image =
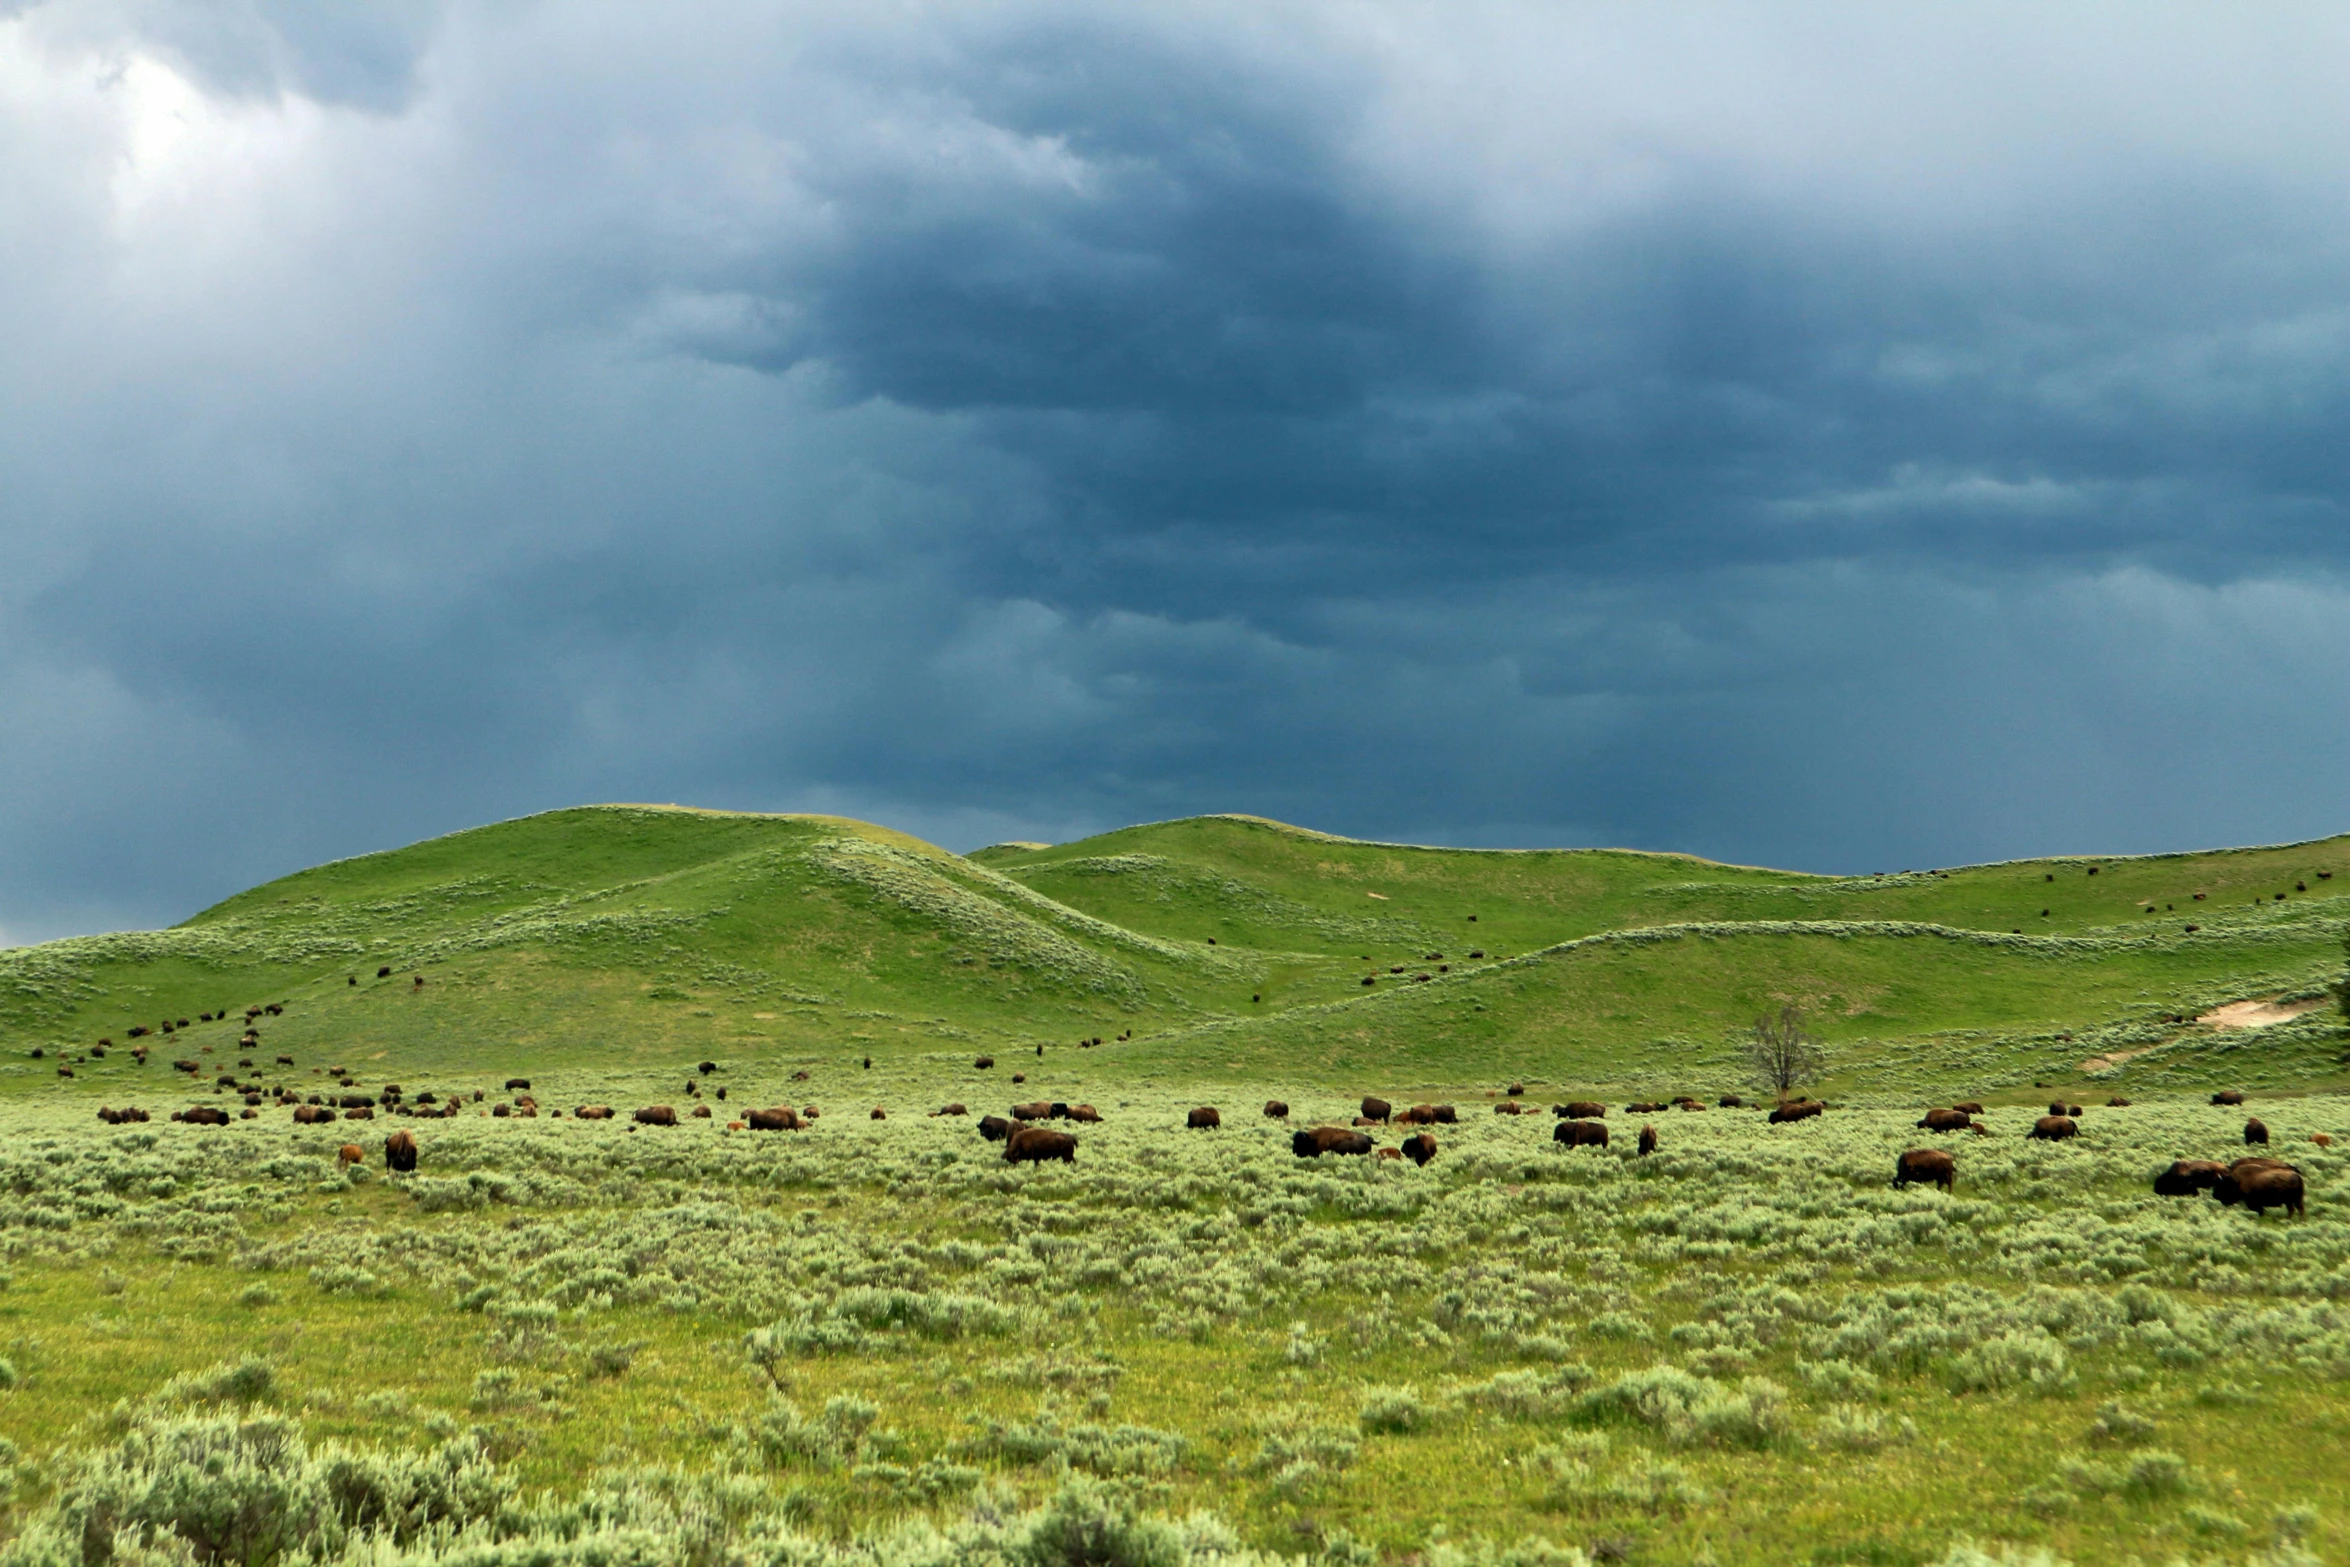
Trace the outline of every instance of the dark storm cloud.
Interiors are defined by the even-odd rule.
[[[2346,29],[2319,10],[2214,30],[2194,11],[1886,13],[1451,8],[454,9],[48,5],[0,23],[0,725],[0,929],[24,935],[171,916],[293,865],[553,804],[612,797],[847,811],[968,845],[1242,808],[1360,834],[1488,843],[1614,841],[1829,868],[2292,836],[2340,829],[2350,442],[2350,141],[2335,91]]]

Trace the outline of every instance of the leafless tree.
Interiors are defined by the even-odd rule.
[[[1767,1013],[1755,1021],[1747,1043],[1748,1063],[1757,1080],[1784,1100],[1800,1085],[1818,1078],[1826,1067],[1819,1040],[1805,1030],[1802,1008],[1792,1003],[1784,1004],[1775,1015]]]

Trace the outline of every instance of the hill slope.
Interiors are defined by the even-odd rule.
[[[1624,851],[1468,851],[1355,842],[1248,817],[1206,817],[1137,827],[1062,846],[1003,845],[966,857],[846,819],[608,806],[551,812],[312,869],[239,894],[168,931],[86,938],[0,953],[0,1094],[107,1093],[158,1074],[89,1045],[171,1022],[158,1056],[233,1050],[247,1004],[285,1002],[265,1030],[269,1048],[427,1072],[671,1072],[701,1056],[769,1064],[872,1056],[887,1069],[1102,1038],[1078,1081],[1294,1076],[1454,1087],[1513,1077],[1553,1086],[1713,1092],[1736,1084],[1735,1035],[1756,1014],[1789,1000],[1803,1006],[1839,1060],[1833,1088],[1862,1093],[2099,1080],[2194,1085],[2214,1075],[2316,1087],[2339,1075],[2340,1030],[2327,1012],[2254,1033],[2223,1034],[2185,1020],[2244,997],[2316,997],[2340,972],[2350,841],[2119,859],[2061,859],[1838,879]],[[45,1065],[60,1050],[78,1058],[67,1082]]]

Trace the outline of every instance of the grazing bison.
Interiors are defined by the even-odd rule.
[[[1194,1107],[1187,1113],[1186,1124],[1187,1129],[1220,1129],[1221,1122],[1220,1113],[1215,1107]]]
[[[1607,1113],[1606,1106],[1598,1102],[1588,1101],[1572,1101],[1552,1108],[1554,1115],[1566,1119],[1602,1119]]]
[[[2028,1135],[2027,1140],[2064,1140],[2076,1137],[2078,1133],[2077,1123],[2069,1116],[2053,1114],[2038,1118]]]
[[[1318,1157],[1326,1153],[1354,1155],[1369,1155],[1373,1150],[1373,1141],[1366,1133],[1335,1127],[1321,1126],[1293,1133],[1292,1149],[1297,1158]]]
[[[1983,1105],[1976,1101],[1955,1102],[1951,1108],[1967,1113],[1971,1116],[1985,1113]]]
[[[1408,1125],[1433,1124],[1436,1120],[1436,1111],[1434,1106],[1429,1104],[1418,1104],[1395,1115],[1394,1119],[1397,1124]]]
[[[1006,1139],[1004,1158],[1008,1163],[1059,1161],[1072,1164],[1079,1140],[1072,1134],[1042,1127],[1026,1126],[1015,1131]]]
[[[2333,1144],[2333,1140],[2329,1134],[2322,1132],[2311,1134],[2311,1142],[2319,1147],[2330,1148]]]
[[[2130,1099],[2120,1096],[2110,1097],[2107,1103],[2109,1108],[2129,1107],[2132,1103]]]
[[[1376,1152],[1376,1158],[1383,1161],[1392,1161],[1401,1162],[1403,1156],[1399,1148],[1378,1148]]]
[[[2247,1120],[2242,1133],[2243,1141],[2247,1146],[2269,1144],[2269,1131],[2264,1122],[2255,1117]]]
[[[2077,1119],[2085,1113],[2083,1107],[2077,1104],[2068,1104],[2063,1113]]]
[[[1658,1145],[1658,1138],[1653,1126],[1644,1124],[1639,1131],[1636,1142],[1637,1154],[1644,1157],[1653,1153]]]
[[[417,1167],[418,1146],[412,1134],[403,1129],[395,1132],[387,1139],[385,1146],[385,1160],[387,1170],[398,1173],[413,1173]]]
[[[225,1126],[229,1124],[230,1118],[225,1111],[209,1106],[194,1106],[173,1115],[172,1120],[194,1125]]]
[[[1675,1107],[1683,1112],[1702,1112],[1707,1108],[1702,1102],[1690,1097],[1682,1097],[1674,1101]]]
[[[974,1060],[974,1067],[981,1070],[992,1069],[995,1063],[993,1056],[980,1056]]]
[[[1361,1100],[1360,1113],[1364,1120],[1382,1124],[1388,1122],[1392,1115],[1392,1107],[1388,1101],[1372,1096],[1366,1096]]]
[[[2241,1105],[2246,1097],[2241,1090],[2226,1090],[2213,1093],[2209,1102],[2215,1106],[2230,1106]]]
[[[804,1129],[805,1124],[799,1112],[790,1106],[781,1106],[748,1112],[746,1118],[748,1129],[765,1131],[782,1130],[796,1131]]]
[[[1727,1108],[1744,1108],[1744,1101],[1741,1096],[1734,1094],[1725,1094],[1717,1101],[1718,1107]]]
[[[1505,1100],[1496,1103],[1493,1108],[1495,1114],[1515,1116],[1525,1113],[1525,1106],[1514,1100]]]
[[[1947,1192],[1952,1189],[1955,1172],[1955,1159],[1950,1153],[1937,1149],[1910,1149],[1898,1155],[1893,1183],[1894,1187],[1905,1187],[1916,1182],[1932,1182]]]
[[[1050,1118],[1052,1106],[1049,1102],[1037,1101],[1012,1106],[1010,1112],[1013,1119],[1026,1122]]]
[[[717,1062],[710,1060],[703,1060],[697,1064],[697,1069],[701,1074],[706,1075],[713,1073],[717,1070]]]
[[[713,1113],[708,1105],[704,1104],[695,1106],[691,1112],[692,1118],[703,1119],[711,1119]]]
[[[1968,1129],[1971,1125],[1971,1117],[1968,1112],[1953,1107],[1946,1109],[1930,1109],[1923,1118],[1916,1124],[1918,1128],[1941,1132],[1950,1132]]]
[[[504,1084],[504,1089],[509,1092],[516,1091],[529,1091],[532,1086],[531,1080],[523,1077],[508,1078]]]
[[[884,1107],[874,1106],[870,1113],[870,1119],[878,1121],[888,1119]]]
[[[1650,1114],[1662,1111],[1668,1107],[1662,1102],[1641,1101],[1628,1104],[1625,1108],[1627,1114]]]
[[[373,1120],[375,1113],[373,1109],[365,1106],[343,1110],[342,1114],[344,1119],[353,1121],[362,1120]]]
[[[2284,1162],[2267,1158],[2251,1158],[2236,1161],[2214,1183],[2211,1194],[2224,1205],[2231,1206],[2241,1203],[2258,1215],[2271,1207],[2281,1207],[2294,1216],[2304,1212],[2304,1183],[2300,1170]]]
[[[1401,1146],[1401,1154],[1422,1168],[1437,1154],[1438,1146],[1432,1135],[1422,1132],[1404,1140]]]
[[[1102,1119],[1097,1109],[1089,1104],[1080,1104],[1070,1107],[1068,1118],[1081,1123],[1099,1123]]]
[[[2180,1159],[2156,1175],[2153,1182],[2153,1191],[2159,1196],[2193,1196],[2197,1191],[2209,1190],[2226,1171],[2226,1166],[2218,1161]]]
[[[989,1115],[981,1118],[977,1124],[977,1129],[982,1138],[991,1141],[1004,1141],[1014,1129],[1014,1123],[1003,1117]]]
[[[679,1123],[674,1108],[666,1105],[639,1107],[633,1114],[632,1119],[635,1124],[643,1126],[674,1127]]]
[[[293,1121],[297,1124],[315,1124],[334,1121],[335,1116],[333,1111],[322,1106],[307,1104],[297,1104],[293,1111]]]
[[[1457,1124],[1457,1111],[1453,1105],[1447,1103],[1434,1106],[1434,1124]]]
[[[294,1058],[289,1055],[277,1055],[275,1064],[283,1066],[290,1066],[294,1065]]]
[[[962,1116],[968,1114],[967,1108],[962,1102],[950,1103],[931,1113],[931,1117],[954,1116]]]
[[[1820,1101],[1803,1100],[1779,1104],[1770,1111],[1766,1121],[1772,1125],[1793,1123],[1820,1116],[1824,1111],[1825,1105]]]
[[[338,1149],[338,1165],[344,1167],[354,1166],[363,1162],[365,1156],[364,1151],[359,1145],[345,1144]]]
[[[1521,1096],[1526,1092],[1523,1083],[1513,1082],[1506,1090],[1507,1095],[1513,1098]]]
[[[1283,1119],[1287,1117],[1290,1111],[1287,1103],[1279,1100],[1268,1100],[1263,1107],[1263,1115],[1268,1118]]]
[[[1607,1147],[1609,1140],[1609,1130],[1602,1122],[1583,1120],[1562,1120],[1554,1126],[1553,1141],[1568,1147],[1589,1146]]]
[[[574,1115],[576,1119],[584,1121],[597,1120],[611,1120],[615,1113],[610,1105],[583,1105],[575,1108]]]

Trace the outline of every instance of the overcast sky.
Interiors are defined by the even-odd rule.
[[[298,866],[563,804],[627,799],[856,814],[962,849],[1206,811],[1245,810],[1353,835],[1479,845],[1629,845],[1828,871],[2294,839],[2350,830],[2350,17],[2343,6],[1066,4],[318,5],[313,0],[0,0],[0,941],[166,922]]]

